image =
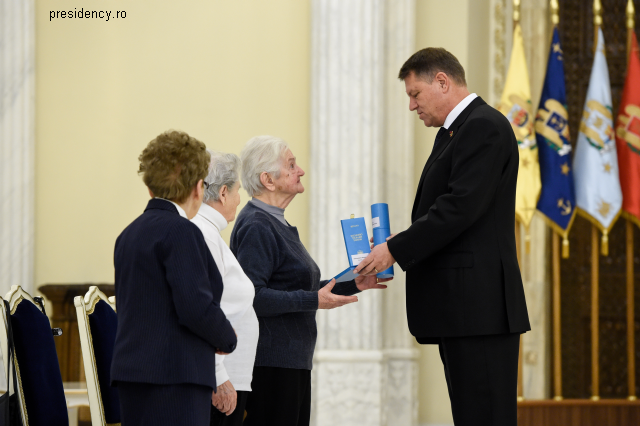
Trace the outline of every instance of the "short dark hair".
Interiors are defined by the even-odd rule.
[[[403,65],[400,70],[398,77],[401,80],[405,80],[413,71],[417,77],[421,77],[431,84],[438,72],[443,72],[457,84],[461,86],[466,86],[465,71],[455,56],[443,48],[435,48],[431,47],[420,50],[412,55]]]

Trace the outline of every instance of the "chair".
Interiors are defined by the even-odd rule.
[[[24,426],[68,426],[69,422],[62,380],[55,346],[53,333],[48,319],[42,308],[38,306],[35,300],[19,286],[12,286],[5,298],[9,303],[10,316],[15,350],[15,367],[18,382],[17,391],[19,398],[19,404]],[[0,338],[3,342],[3,357],[6,353],[6,320],[3,309],[2,319],[4,323],[0,330]]]
[[[114,346],[117,324],[115,297],[108,298],[95,286],[91,286],[84,297],[78,296],[74,297],[74,304],[76,308],[81,347],[84,365],[92,424],[96,426],[111,426],[120,424],[120,408],[117,388],[110,387],[110,369]]]
[[[15,371],[6,364],[10,361],[9,353],[8,326],[5,303],[4,299],[0,296],[0,345],[2,352],[2,357],[3,363],[2,367],[3,371],[2,374],[5,379],[6,389],[7,394],[14,398],[14,397],[18,398],[18,409],[21,413],[21,418],[25,417],[22,412],[23,407],[20,403],[19,397],[17,393],[17,383]],[[5,414],[7,413],[3,412],[0,415],[0,423],[6,420]],[[4,410],[10,410],[9,401],[5,401]],[[14,353],[11,359],[13,359]]]

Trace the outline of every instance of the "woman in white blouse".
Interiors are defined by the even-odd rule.
[[[209,151],[211,155],[211,162],[205,184],[203,203],[197,214],[192,220],[200,229],[221,275],[224,287],[220,305],[222,310],[233,327],[238,337],[237,349],[230,355],[216,355],[216,379],[218,384],[216,392],[212,396],[212,405],[211,426],[231,426],[242,425],[247,397],[251,389],[252,373],[254,364],[259,331],[258,321],[252,305],[255,293],[253,284],[245,274],[234,256],[220,234],[235,217],[240,200],[239,190],[240,186],[240,160],[236,155]]]

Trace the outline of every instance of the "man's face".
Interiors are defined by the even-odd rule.
[[[419,117],[427,127],[441,127],[444,123],[446,116],[443,99],[443,92],[442,81],[438,77],[440,73],[434,78],[432,83],[428,83],[422,78],[417,76],[412,71],[405,79],[406,92],[410,99],[410,111],[416,111]]]

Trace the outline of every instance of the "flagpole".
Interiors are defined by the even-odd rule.
[[[560,240],[559,236],[556,232],[552,231],[552,235],[553,289],[553,333],[554,377],[554,400],[559,401],[563,399],[562,394],[562,371],[561,348],[561,314],[560,275]]]
[[[524,401],[523,390],[523,361],[522,357],[523,351],[523,338],[524,334],[521,334],[519,346],[518,369],[517,401]],[[516,241],[517,257],[520,270],[522,271],[521,264],[522,264],[521,257],[521,223],[516,219],[515,226]],[[520,18],[520,8],[521,0],[513,0],[513,29],[514,31],[519,22]]]
[[[626,222],[627,262],[627,325],[628,383],[629,400],[636,400],[635,390],[636,386],[635,381],[635,337],[634,333],[635,329],[635,323],[634,318],[635,314],[634,297],[634,243],[633,224],[631,220],[627,218]]]
[[[592,346],[591,350],[592,378],[592,393],[591,400],[596,401],[600,399],[599,394],[599,264],[598,241],[598,231],[596,226],[592,223],[592,237],[591,276],[591,334]],[[594,59],[597,50],[599,29],[602,24],[602,6],[600,0],[594,0],[593,6],[594,22]]]
[[[553,352],[554,374],[554,400],[559,401],[563,399],[562,394],[562,368],[561,345],[561,301],[560,254],[560,237],[552,228],[552,271],[553,287],[552,291],[553,301]],[[559,25],[559,7],[558,0],[550,0],[551,21],[553,29]]]
[[[598,232],[596,227],[592,225],[592,251],[591,262],[592,266],[591,289],[591,332],[592,346],[591,351],[592,363],[592,400],[599,400],[599,311],[599,288],[598,284],[599,278],[599,264],[598,241]]]
[[[626,224],[627,282],[627,326],[628,384],[629,400],[636,400],[635,390],[636,386],[635,379],[635,322],[634,318],[635,314],[634,283],[634,243],[633,224],[630,218],[627,217]],[[628,0],[626,12],[627,18],[627,62],[628,64],[631,51],[632,41],[635,25],[635,10],[632,0]]]
[[[517,396],[517,401],[524,401],[523,392],[523,367],[522,362],[523,342],[522,338],[523,334],[521,334],[520,337],[519,351],[518,366],[518,373]],[[519,268],[521,271],[521,226],[520,222],[516,220],[515,223],[516,249],[516,251]]]

